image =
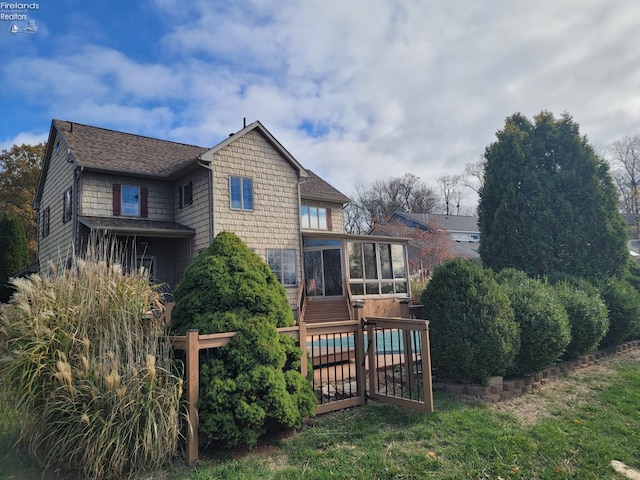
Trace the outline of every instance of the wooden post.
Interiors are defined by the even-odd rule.
[[[366,381],[365,364],[366,360],[365,356],[364,333],[364,326],[361,320],[356,327],[354,333],[354,347],[356,352],[356,356],[355,360],[356,364],[356,370],[357,392],[359,396],[366,396]]]
[[[367,355],[369,361],[368,366],[369,391],[372,396],[375,396],[378,392],[378,379],[377,374],[378,363],[377,352],[376,333],[372,324],[366,325],[368,354]],[[365,322],[366,324],[366,317]]]
[[[190,466],[194,465],[198,460],[198,410],[197,410],[199,390],[199,334],[198,330],[189,330],[186,335],[186,397],[188,416],[186,455],[186,464]]]
[[[307,341],[306,324],[304,320],[299,322],[298,326],[299,330],[298,331],[299,345],[302,351],[300,370],[301,368],[301,375],[305,378],[307,378],[308,372],[308,358]]]
[[[422,352],[422,362],[423,384],[424,390],[425,410],[432,413],[434,409],[431,364],[429,334],[429,322],[425,321],[426,326],[425,330],[421,332]]]

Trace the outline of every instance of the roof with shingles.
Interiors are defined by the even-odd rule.
[[[300,184],[300,193],[303,198],[324,201],[322,200],[343,203],[341,204],[349,203],[350,199],[313,172],[309,170],[307,170],[309,177]]]
[[[62,136],[71,156],[78,166],[86,170],[125,175],[169,179],[187,167],[198,165],[198,160],[210,161],[213,154],[244,135],[256,129],[298,170],[301,182],[300,189],[302,198],[347,204],[350,199],[314,173],[303,168],[261,123],[256,121],[211,148],[191,145],[66,121],[55,119],[51,122],[54,129]],[[34,205],[38,204],[44,180],[47,176],[42,174]],[[48,166],[45,162],[43,170],[45,174]],[[48,147],[49,154],[52,146]]]
[[[53,120],[54,126],[63,137],[71,154],[80,167],[107,172],[122,173],[159,177],[167,177],[188,165],[195,162],[197,158],[210,149],[202,147],[163,140],[60,120]]]
[[[102,229],[117,233],[122,232],[134,232],[140,234],[147,234],[157,236],[163,233],[172,236],[184,236],[189,237],[195,235],[195,230],[191,228],[175,222],[135,218],[109,217],[85,216],[80,216],[79,221],[92,229]]]
[[[474,216],[463,216],[439,214],[413,213],[403,212],[394,212],[394,216],[403,216],[408,219],[412,220],[426,227],[430,227],[432,224],[449,232],[468,232],[472,233],[479,232],[478,222],[478,218]]]

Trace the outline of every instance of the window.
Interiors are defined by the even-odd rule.
[[[331,230],[331,209],[319,207],[306,206],[304,204],[301,208],[301,220],[302,228],[324,230]]]
[[[42,211],[42,237],[44,238],[48,236],[50,232],[50,208],[48,207]]]
[[[122,197],[121,208],[122,206],[121,214],[124,216],[139,216],[140,212],[140,191],[139,187],[130,186],[122,185]]]
[[[72,217],[72,189],[70,188],[64,192],[63,197],[63,223],[70,221]]]
[[[350,288],[353,295],[408,294],[407,273],[404,244],[365,242],[349,242],[347,246],[349,265]]]
[[[267,262],[278,279],[284,286],[297,286],[296,258],[295,249],[267,249]]]
[[[179,207],[182,208],[191,205],[193,201],[193,184],[191,180],[189,182],[183,185],[179,189]]]
[[[148,187],[143,187],[113,184],[113,216],[131,216],[148,217]]]
[[[249,210],[253,210],[253,184],[252,179],[240,177],[230,176],[230,205],[232,209]]]

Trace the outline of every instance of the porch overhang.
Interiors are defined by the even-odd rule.
[[[365,235],[342,233],[337,233],[322,231],[316,231],[306,230],[302,232],[302,238],[308,238],[328,240],[359,241],[382,242],[408,244],[411,238],[393,236],[377,235]]]
[[[175,222],[133,218],[109,217],[81,216],[78,219],[80,223],[84,225],[93,231],[102,231],[116,235],[133,236],[159,237],[166,238],[189,238],[195,236],[195,230],[191,228]]]

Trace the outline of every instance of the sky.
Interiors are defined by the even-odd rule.
[[[531,118],[542,110],[571,115],[591,144],[601,150],[614,141],[640,132],[640,3],[636,0],[493,0],[487,3],[474,0],[158,0],[91,2],[84,0],[43,0],[27,3],[0,2],[0,149],[45,141],[53,118],[211,148],[255,119],[260,121],[304,167],[312,170],[347,195],[378,180],[412,174],[435,189],[440,176],[462,174],[466,164],[477,162],[509,116],[519,111]],[[470,191],[462,207],[471,208],[476,201]]]

